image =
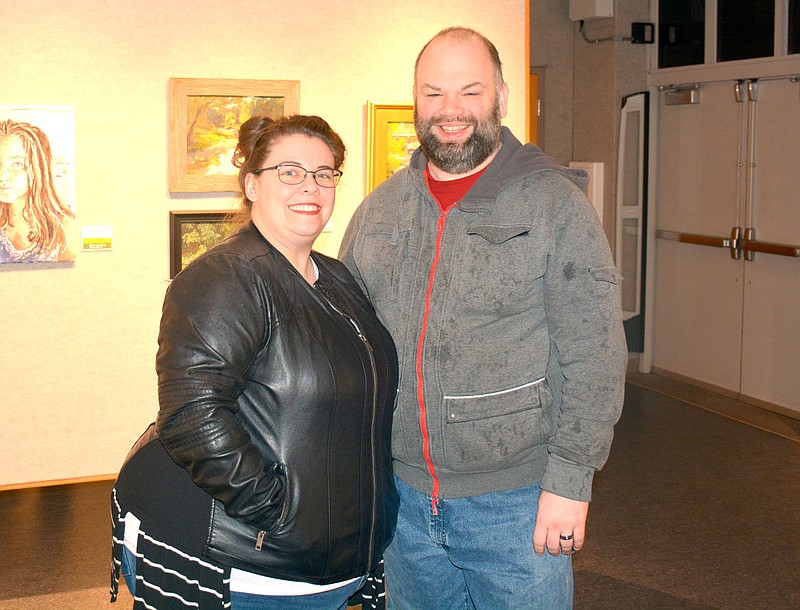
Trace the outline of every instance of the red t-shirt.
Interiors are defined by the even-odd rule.
[[[439,205],[442,211],[446,211],[450,206],[462,199],[486,169],[484,168],[478,172],[464,177],[451,180],[441,181],[433,179],[426,165],[424,172],[425,179],[429,190]]]

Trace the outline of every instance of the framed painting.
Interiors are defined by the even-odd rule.
[[[299,109],[299,81],[169,78],[169,133],[168,144],[169,186],[170,192],[238,192],[237,171],[231,162],[238,138],[238,130],[241,124],[253,115],[266,115],[274,118],[297,113]]]
[[[186,265],[231,234],[240,225],[233,218],[235,210],[215,210],[211,211],[169,211],[170,253],[170,278],[174,278]]]
[[[0,263],[41,263],[72,262],[76,259],[78,224],[76,216],[75,176],[76,166],[76,115],[74,106],[0,105]]]
[[[412,104],[401,102],[367,102],[367,116],[366,181],[366,193],[369,193],[384,180],[400,169],[407,166],[414,151],[419,146],[414,125]]]

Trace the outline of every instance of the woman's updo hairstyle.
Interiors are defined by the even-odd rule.
[[[239,140],[232,159],[233,165],[239,169],[238,181],[246,205],[245,180],[247,174],[262,167],[275,142],[284,137],[298,134],[321,139],[330,149],[334,158],[334,169],[340,170],[345,158],[346,151],[343,141],[327,122],[318,116],[308,115],[292,115],[274,119],[264,116],[253,116],[242,124],[239,131]]]

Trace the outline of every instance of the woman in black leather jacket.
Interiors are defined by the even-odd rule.
[[[188,265],[172,282],[165,297],[156,362],[160,406],[157,418],[131,450],[113,489],[114,551],[112,602],[121,571],[134,595],[134,608],[310,608],[342,608],[378,563],[395,527],[397,498],[390,463],[391,418],[397,383],[397,362],[392,340],[343,264],[311,250],[331,215],[345,151],[341,138],[320,117],[294,116],[277,119],[255,117],[242,124],[235,158],[247,222],[239,231]]]

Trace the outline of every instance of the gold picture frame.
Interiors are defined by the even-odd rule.
[[[236,168],[232,166],[231,159],[238,137],[238,127],[253,114],[265,114],[274,118],[299,112],[299,81],[276,80],[218,79],[169,78],[169,100],[168,179],[170,192],[235,192],[239,190]]]
[[[366,195],[393,173],[407,165],[412,153],[418,146],[413,117],[413,104],[409,102],[367,102]]]

